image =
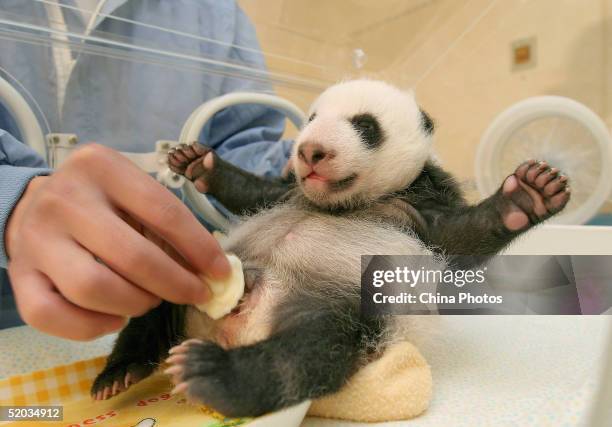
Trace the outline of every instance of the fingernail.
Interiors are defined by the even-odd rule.
[[[112,325],[108,327],[104,333],[104,335],[117,332],[125,327],[129,321],[129,317],[122,317],[120,322],[116,325]]]
[[[196,305],[205,303],[209,301],[212,297],[212,293],[209,288],[204,279],[202,282],[197,288],[193,297],[193,301]]]
[[[220,254],[222,255],[218,256],[211,262],[208,273],[212,277],[221,279],[226,277],[231,273],[231,268],[228,260],[225,254]]]

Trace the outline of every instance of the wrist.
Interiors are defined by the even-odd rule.
[[[35,176],[29,182],[21,196],[17,202],[8,218],[5,230],[5,248],[7,257],[10,258],[11,253],[11,249],[17,237],[19,226],[29,203],[37,189],[45,182],[48,176]]]

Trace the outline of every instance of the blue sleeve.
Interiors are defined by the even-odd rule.
[[[49,174],[50,170],[46,166],[45,162],[35,151],[16,140],[13,136],[0,129],[0,268],[6,268],[8,261],[4,246],[5,238],[4,233],[7,221],[14,207],[32,178],[36,176]]]
[[[283,115],[267,107],[252,105],[239,105],[224,110],[216,114],[204,129],[200,139],[204,143],[213,147],[222,158],[245,170],[261,176],[279,176],[290,155],[293,141],[287,140],[279,140],[283,132],[285,119]],[[224,134],[229,129],[234,128],[240,124],[240,128],[230,135]]]
[[[271,108],[260,105],[246,104],[231,107],[217,113],[202,131],[200,141],[214,148],[221,157],[241,168],[261,176],[279,176],[291,153],[292,140],[279,141],[285,130],[285,115]],[[228,61],[243,64],[248,64],[253,68],[265,70],[266,64],[258,42],[254,26],[237,4],[232,4],[232,9],[235,19],[232,47],[228,53]],[[273,88],[269,81],[256,81],[244,76],[239,78],[228,76],[222,83],[221,94],[230,93],[235,91],[272,92]],[[248,51],[236,47],[249,47]]]

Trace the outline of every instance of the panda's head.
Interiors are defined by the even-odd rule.
[[[380,81],[364,80],[353,80],[334,85],[321,94],[311,107],[308,121],[297,138],[292,155],[294,170],[299,187],[307,198],[317,205],[326,208],[347,207],[377,199],[382,196],[405,188],[418,176],[430,154],[433,122],[418,106],[413,95]]]

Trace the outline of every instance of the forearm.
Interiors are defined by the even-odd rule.
[[[239,214],[254,212],[261,208],[274,204],[284,196],[291,188],[291,183],[278,178],[267,178],[256,176],[220,159],[216,159],[216,165],[213,172],[210,177],[209,186],[209,193],[219,200],[224,206],[234,213]]]
[[[236,214],[245,214],[255,212],[262,208],[273,204],[282,199],[292,187],[294,183],[285,179],[258,176],[221,158],[211,147],[196,143],[188,145],[181,145],[168,152],[168,162],[171,170],[178,174],[182,175],[193,182],[198,191],[213,196],[229,210]]]
[[[426,211],[424,215],[428,224],[428,228],[424,237],[427,243],[438,249],[443,254],[452,258],[456,256],[491,256],[497,253],[510,243],[521,232],[508,230],[504,225],[501,212],[499,211],[501,191],[475,205],[452,209],[436,211]]]

